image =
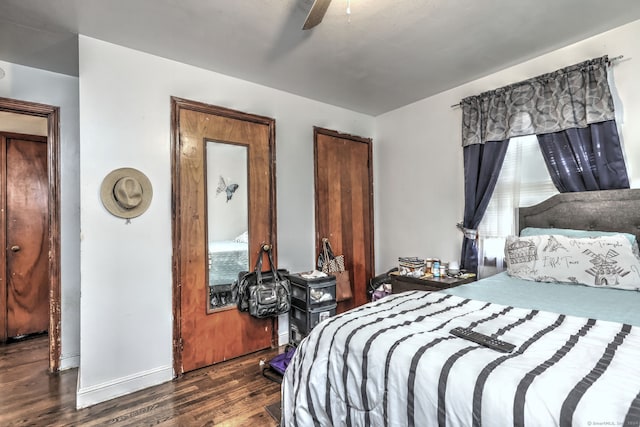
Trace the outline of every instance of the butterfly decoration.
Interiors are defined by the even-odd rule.
[[[239,185],[236,183],[227,184],[222,176],[220,176],[219,183],[216,192],[216,196],[222,192],[226,192],[226,202],[227,202],[232,199],[233,193],[238,189]]]

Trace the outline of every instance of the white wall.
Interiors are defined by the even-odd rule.
[[[78,78],[0,61],[0,67],[7,73],[0,81],[0,96],[7,98],[56,106],[60,107],[60,177],[61,257],[61,370],[78,366],[80,350],[79,294],[80,290],[80,243],[79,238],[80,218],[79,171],[79,129],[78,106]]]
[[[82,407],[172,378],[172,332],[170,95],[276,118],[276,152],[279,266],[302,272],[314,266],[313,126],[320,126],[366,137],[371,137],[374,118],[283,92],[82,36],[79,41],[80,65],[81,205],[82,237],[81,357],[77,406]],[[107,172],[120,167],[137,167],[150,178],[154,188],[154,198],[149,210],[129,224],[107,213],[99,199],[100,184]]]
[[[611,79],[624,149],[632,188],[640,187],[640,81],[640,46],[637,42],[640,38],[640,20],[629,24],[439,94],[377,117],[375,121],[374,172],[376,183],[376,270],[380,272],[396,265],[398,256],[439,257],[446,261],[459,258],[462,237],[454,225],[462,220],[464,207],[464,186],[461,138],[461,109],[449,107],[458,103],[462,98],[507,85],[589,59],[607,54],[612,57],[624,54],[624,59],[611,69]]]

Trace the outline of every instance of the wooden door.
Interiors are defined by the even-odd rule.
[[[248,169],[248,210],[249,265],[253,266],[261,243],[276,243],[275,193],[275,152],[274,148],[275,120],[176,98],[172,98],[174,169],[173,181],[174,185],[174,299],[174,367],[177,375],[192,370],[273,346],[275,319],[255,319],[245,312],[239,312],[234,305],[212,310],[208,305],[207,213],[205,155],[206,141],[223,142],[247,147]]]
[[[373,226],[372,146],[371,140],[320,128],[314,128],[315,152],[315,182],[316,256],[320,253],[322,246],[322,237],[328,237],[336,255],[343,254],[345,258],[345,267],[349,271],[353,298],[338,304],[339,313],[368,302],[367,288],[374,269]]]
[[[46,331],[49,325],[48,262],[49,249],[48,240],[48,201],[47,150],[46,138],[33,136],[21,136],[6,134],[1,136],[2,148],[2,190],[3,220],[2,240],[6,249],[4,255],[1,291],[6,309],[2,310],[2,315],[5,319],[4,338],[14,337]]]

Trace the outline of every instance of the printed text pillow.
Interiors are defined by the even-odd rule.
[[[586,238],[575,238],[559,235],[544,235],[525,237],[508,236],[505,246],[505,258],[509,275],[528,280],[551,282],[577,283],[590,286],[636,290],[640,290],[640,262],[633,252],[631,243],[624,235],[617,235]]]

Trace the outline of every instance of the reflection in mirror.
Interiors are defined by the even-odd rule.
[[[211,141],[206,141],[207,213],[208,235],[208,284],[207,288],[209,305],[207,309],[212,310],[236,304],[232,297],[232,285],[241,271],[248,271],[248,171],[247,146]]]

